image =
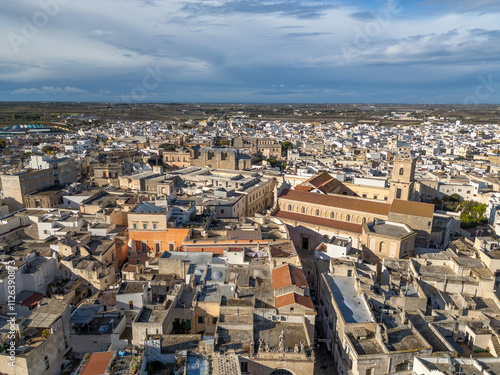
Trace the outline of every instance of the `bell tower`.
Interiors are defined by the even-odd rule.
[[[413,193],[416,162],[416,158],[405,158],[397,157],[394,159],[392,175],[389,181],[390,187],[389,202],[392,202],[394,199],[411,200]]]

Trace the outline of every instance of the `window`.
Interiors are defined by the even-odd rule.
[[[362,194],[363,199],[364,198],[367,198],[367,194]]]
[[[157,242],[156,244],[155,242],[155,252],[158,253],[161,251],[161,243]]]
[[[248,362],[241,362],[240,364],[241,372],[246,373],[248,372]]]
[[[404,168],[400,168],[399,171],[399,175],[404,175]]]
[[[147,229],[147,223],[143,223],[143,229]]]
[[[378,199],[378,196],[377,195],[374,195],[373,199],[376,199],[374,200]]]
[[[147,252],[147,243],[145,242],[141,242],[141,248],[142,252]]]
[[[402,191],[399,187],[396,191],[396,199],[400,199],[402,195]]]
[[[346,218],[346,222],[347,220],[348,222],[351,220],[351,216],[348,214]]]
[[[169,250],[170,252],[174,251],[174,243],[169,243]]]
[[[292,206],[290,205],[288,205],[288,211],[292,211]]]
[[[198,317],[198,323],[200,324],[204,324],[205,322],[205,318],[203,317]]]
[[[44,358],[45,365],[45,369],[48,370],[50,366],[49,363],[49,357],[46,355]]]
[[[153,223],[152,226],[153,224],[153,229],[157,229],[157,223]]]
[[[217,317],[213,317],[212,319],[212,323],[213,325],[217,324]]]
[[[347,275],[347,277],[352,277],[352,270],[348,270]]]
[[[320,211],[318,208],[316,211],[316,216],[320,216]]]
[[[335,213],[333,212],[332,211],[330,217],[331,215],[331,219],[334,219],[335,217]]]
[[[306,210],[305,207],[302,207],[302,214],[305,214]]]
[[[224,214],[224,210],[222,208],[221,210],[221,214]]]
[[[307,250],[309,250],[309,238],[307,237],[302,237],[302,249]]]

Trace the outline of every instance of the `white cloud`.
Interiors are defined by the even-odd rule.
[[[110,35],[114,34],[114,31],[106,31],[99,29],[95,29],[97,30],[93,30],[92,33],[93,35],[100,36]]]
[[[493,31],[499,29],[497,13],[457,13],[451,1],[448,9],[437,13],[422,11],[417,13],[400,1],[402,10],[381,21],[384,25],[378,28],[373,23],[384,10],[384,5],[380,4],[380,11],[345,1],[336,7],[317,7],[304,0],[293,0],[289,9],[283,0],[270,1],[248,0],[93,0],[68,2],[31,37],[23,36],[23,16],[30,20],[40,9],[37,1],[20,0],[6,3],[1,11],[5,18],[0,25],[0,35],[16,34],[24,38],[16,53],[6,37],[0,39],[0,83],[5,91],[35,95],[72,93],[67,88],[83,86],[94,81],[107,90],[92,89],[98,95],[125,94],[142,85],[149,69],[161,68],[163,83],[147,94],[152,96],[164,92],[175,95],[172,89],[190,85],[199,85],[193,95],[205,90],[211,92],[218,87],[250,92],[260,84],[264,87],[283,84],[282,90],[301,85],[308,87],[344,78],[334,70],[342,68],[342,75],[362,80],[386,80],[377,67],[383,65],[397,66],[407,72],[408,82],[415,76],[416,65],[427,63],[431,67],[421,80],[437,80],[441,75],[431,73],[446,70],[453,76],[457,61],[470,64],[469,74],[473,75],[490,68],[493,62],[497,62],[500,51],[499,37]],[[369,34],[360,48],[355,40],[364,38],[359,33]],[[193,12],[193,9],[224,10],[226,11]],[[302,18],[295,10],[309,9]],[[353,55],[350,60],[345,58],[344,49]],[[187,90],[181,93],[189,98]]]
[[[16,95],[28,95],[32,94],[45,95],[58,95],[62,94],[66,95],[85,94],[87,93],[87,91],[79,88],[66,86],[67,87],[60,87],[44,86],[40,88],[33,88],[35,87],[17,89],[10,92],[11,94]]]

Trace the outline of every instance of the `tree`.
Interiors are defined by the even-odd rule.
[[[289,149],[293,149],[294,146],[293,145],[290,141],[285,141],[281,143],[282,153],[281,151],[282,156],[287,156],[287,152]]]
[[[44,146],[43,145],[42,151],[46,154],[52,154],[54,150],[53,147],[52,147],[48,145]]]
[[[164,151],[175,151],[176,147],[176,145],[175,144],[167,143],[163,143],[165,144],[161,144],[159,147],[164,149]]]
[[[461,205],[463,209],[461,215],[461,228],[471,228],[476,227],[479,225],[486,224],[488,220],[485,214],[486,208],[486,204],[481,204],[477,202],[463,202]]]
[[[6,147],[6,143],[5,139],[0,138],[0,148],[4,148]]]
[[[278,162],[276,158],[272,157],[270,157],[267,161],[271,166],[273,168],[277,166]]]

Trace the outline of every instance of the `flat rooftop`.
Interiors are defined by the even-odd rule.
[[[384,353],[384,351],[372,333],[366,338],[360,339],[356,339],[352,333],[348,333],[348,337],[353,344],[356,350],[359,355],[367,355]]]
[[[381,224],[367,225],[370,231],[381,235],[400,238],[405,236],[411,233],[411,232],[401,225],[397,225],[386,223]]]
[[[167,314],[167,310],[154,310],[146,307],[145,306],[141,312],[140,312],[135,321],[135,322],[140,323],[162,323],[164,320]]]
[[[303,324],[297,324],[274,322],[269,321],[267,322],[255,322],[254,329],[258,343],[261,338],[272,348],[277,348],[279,345],[279,338],[282,331],[284,334],[285,342],[285,346],[289,348],[294,348],[295,344],[300,345],[301,340],[305,341],[307,346],[308,342]]]
[[[373,322],[372,316],[368,307],[364,299],[358,295],[355,285],[355,279],[351,277],[339,276],[328,274],[326,274],[325,277],[332,293],[346,323],[364,323]]]

